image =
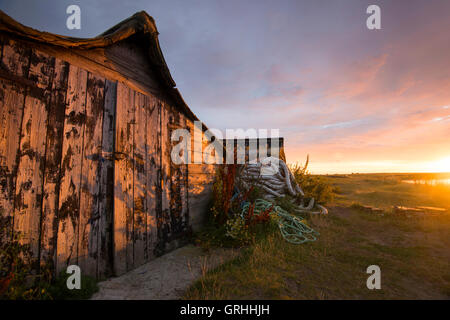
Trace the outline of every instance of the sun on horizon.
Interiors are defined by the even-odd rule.
[[[448,157],[442,158],[436,161],[437,162],[432,162],[430,166],[434,173],[435,172],[441,172],[445,173],[450,172],[450,156]]]

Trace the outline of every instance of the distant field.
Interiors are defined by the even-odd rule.
[[[417,173],[415,174],[362,174],[340,175],[329,175],[324,177],[329,180],[332,185],[336,187],[338,192],[332,205],[343,205],[347,206],[356,203],[387,209],[393,206],[426,206],[439,207],[450,209],[450,184],[440,183],[440,181],[450,179],[450,173]],[[436,186],[430,183],[437,181]],[[402,181],[408,181],[411,183],[406,183]]]
[[[328,204],[329,216],[307,216],[307,222],[321,234],[317,241],[300,245],[289,244],[275,231],[251,247],[243,249],[240,257],[206,274],[185,293],[185,299],[450,299],[450,215],[448,211],[439,214],[421,215],[401,215],[392,212],[391,206],[430,206],[450,209],[450,185],[422,185],[401,182],[405,180],[438,179],[450,178],[450,174],[354,174],[324,176],[337,188],[339,193],[333,202]],[[369,290],[366,286],[366,268],[373,264],[381,266],[381,290]],[[370,213],[362,211],[352,203],[386,209],[381,213]]]

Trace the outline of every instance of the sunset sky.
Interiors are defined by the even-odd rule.
[[[315,173],[450,171],[450,0],[405,1],[350,1],[237,1],[163,1],[147,0],[125,1],[94,1],[0,0],[0,8],[19,22],[41,30],[78,37],[93,37],[138,11],[144,10],[154,17],[160,34],[159,39],[165,58],[179,89],[188,105],[208,127],[221,129],[232,128],[278,128],[285,141],[288,162],[303,161],[310,154],[310,170]],[[71,4],[79,4],[82,13],[81,30],[67,30],[65,9]],[[381,7],[381,30],[367,30],[366,25],[366,9],[372,3]]]

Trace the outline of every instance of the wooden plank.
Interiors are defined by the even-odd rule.
[[[186,190],[187,169],[185,164],[175,165],[171,160],[172,174],[172,191],[171,200],[174,212],[173,211],[172,220],[176,225],[173,229],[178,233],[184,233],[187,231],[188,221],[189,220],[186,194],[187,188]],[[173,112],[173,122],[171,135],[174,130],[186,128],[186,120],[184,116],[175,109]],[[171,149],[176,144],[180,142],[171,142]]]
[[[186,119],[186,129],[189,131],[191,140],[190,160],[191,163],[188,165],[191,166],[194,162],[194,123],[192,120],[188,119]]]
[[[186,191],[186,180],[187,178],[186,165],[177,165],[173,163],[170,156],[173,145],[177,143],[171,141],[171,135],[174,130],[186,127],[186,123],[179,112],[168,104],[164,104],[161,113],[161,146],[162,160],[161,164],[162,180],[162,212],[161,219],[158,219],[158,237],[157,254],[161,254],[168,250],[178,246],[179,241],[185,234],[187,230],[187,212],[188,214]]]
[[[145,108],[146,102],[146,97],[139,93],[135,93],[135,117],[136,121],[134,133],[134,145],[133,149],[134,167],[134,184],[133,188],[134,210],[134,232],[133,236],[134,246],[134,266],[142,265],[146,261],[147,225],[146,213],[147,211],[147,205],[145,198],[147,192],[146,179],[146,168],[147,140],[147,121]]]
[[[19,146],[25,96],[25,89],[16,83],[0,79],[0,217],[2,217],[2,223],[12,223],[16,178],[18,163]],[[29,61],[29,53],[27,54],[24,48],[14,42],[6,43],[2,47],[2,55],[1,60],[2,68],[12,73],[21,76],[25,76],[28,71]],[[8,229],[8,234],[12,233],[12,225]]]
[[[190,226],[194,231],[198,231],[205,222],[208,214],[208,207],[212,194],[212,188],[214,176],[214,172],[209,172],[209,167],[215,167],[212,165],[189,165],[188,179],[189,221]],[[197,172],[193,172],[192,168],[198,168]]]
[[[168,129],[170,118],[170,112],[168,109],[168,105],[161,103],[161,167],[160,172],[161,188],[161,212],[157,212],[157,218],[158,240],[155,250],[155,254],[159,255],[164,253],[166,249],[166,245],[170,239],[171,234],[170,213],[170,142],[169,129]]]
[[[99,223],[98,250],[98,269],[97,276],[99,280],[112,274],[112,262],[113,255],[111,251],[113,244],[112,224],[113,220],[114,184],[114,162],[113,158],[114,146],[115,115],[116,111],[117,83],[112,81],[106,80],[105,87],[105,98],[103,122],[102,157],[100,180],[99,209],[100,216]]]
[[[70,65],[68,80],[68,88],[67,92],[63,142],[61,165],[61,181],[59,199],[59,221],[57,241],[57,274],[71,264],[77,264],[78,236],[80,206],[80,193],[82,166],[83,138],[86,119],[86,95],[87,71],[73,65]]]
[[[184,228],[188,228],[189,224],[189,214],[188,187],[188,163],[180,165],[181,173],[181,185],[180,190],[181,194],[182,212]],[[182,113],[181,115],[181,123],[180,123],[183,128],[188,128],[188,121],[189,121]]]
[[[80,197],[80,212],[79,225],[78,248],[78,264],[85,275],[97,277],[97,272],[99,217],[100,219],[98,197],[99,197],[100,169],[100,159],[102,144],[102,133],[105,79],[89,73],[87,81],[86,104],[86,118],[84,136],[83,156]]]
[[[33,49],[31,52],[30,61],[30,65],[28,73],[28,79],[34,83],[38,88],[49,90],[52,88],[52,85],[54,74],[55,58],[37,50]]]
[[[135,41],[125,40],[112,46],[105,48],[102,55],[83,52],[81,54],[90,58],[98,61],[110,69],[115,71],[132,82],[137,82],[150,88],[151,92],[161,92],[160,85],[155,79],[159,79],[158,78],[148,58],[148,50],[143,46],[137,46]]]
[[[189,167],[189,173],[192,174],[209,174],[214,175],[216,165],[200,164],[191,164]]]
[[[25,102],[22,131],[22,137],[20,145],[20,159],[17,174],[15,197],[14,224],[14,232],[20,232],[22,236],[21,241],[29,244],[34,258],[39,257],[39,239],[41,208],[43,177],[43,169],[45,156],[46,124],[47,115],[45,102],[36,98],[26,97]]]
[[[3,46],[2,61],[2,67],[10,73],[17,76],[26,78],[28,74],[29,70],[31,49],[28,48],[16,41],[12,40],[6,40]]]
[[[25,99],[25,103],[22,123],[20,149],[20,158],[17,173],[15,196],[14,225],[14,230],[22,234],[21,241],[30,245],[30,248],[34,258],[39,262],[40,254],[40,237],[44,174],[45,162],[48,106],[50,102],[50,91],[53,75],[55,59],[45,54],[34,50],[31,55],[28,76],[29,80],[38,88],[45,89],[41,91],[28,90],[28,94]]]
[[[209,186],[213,184],[213,176],[206,174],[198,174],[189,173],[188,177],[189,181],[189,204],[193,203],[197,197],[201,196],[206,192],[207,192]]]
[[[10,83],[0,80],[0,217],[5,218],[1,222],[6,224],[11,222],[14,205],[13,203],[15,186],[16,157],[19,149],[20,125],[23,112],[24,90],[18,87],[14,88]]]
[[[113,81],[119,81],[124,83],[129,87],[136,91],[146,94],[150,93],[156,95],[161,93],[161,86],[155,81],[156,77],[152,75],[151,67],[141,66],[138,77],[135,72],[136,68],[132,69],[127,68],[122,64],[128,64],[122,60],[131,58],[122,54],[119,55],[114,52],[111,54],[104,51],[116,51],[116,49],[108,48],[100,48],[87,50],[74,48],[70,50],[60,47],[40,43],[23,41],[50,55],[69,62],[71,64],[82,66],[85,70],[109,79]],[[147,70],[145,77],[142,77],[143,73],[142,70]]]
[[[216,165],[200,164],[191,164],[188,166],[187,179],[188,202],[189,214],[189,225],[194,231],[198,231],[205,222],[208,213],[208,207],[212,193],[212,186],[214,178]],[[200,159],[205,156],[204,151],[208,143],[202,132],[202,150],[197,150],[193,151],[192,159],[201,152]],[[194,124],[189,120],[187,120],[187,126],[191,128],[191,132],[194,132]],[[191,138],[192,144],[194,144],[194,137],[192,133]]]
[[[161,106],[155,98],[150,96],[146,100],[147,124],[147,144],[146,163],[147,187],[146,191],[147,211],[147,241],[146,245],[147,259],[149,260],[153,258],[155,254],[154,251],[157,244],[157,234],[158,230],[157,225],[157,217],[161,216],[161,181],[160,177],[161,155]]]
[[[56,58],[55,63],[52,85],[51,102],[49,106],[47,129],[46,145],[43,198],[41,224],[41,244],[40,256],[41,266],[46,266],[53,271],[56,255],[56,242],[58,230],[58,208],[59,204],[60,170],[64,127],[65,109],[65,103],[67,87],[67,81],[69,69],[69,64]]]
[[[115,176],[114,209],[114,270],[116,275],[124,274],[128,269],[128,266],[132,267],[133,251],[133,243],[132,239],[133,227],[133,158],[134,114],[134,92],[122,83],[118,83],[117,90],[116,123],[116,136],[115,141],[116,151]]]
[[[190,207],[190,226],[194,232],[199,231],[204,224],[207,220],[207,216],[210,214],[209,209],[209,205],[208,205],[210,201],[211,193],[202,195],[203,196],[199,197],[193,203],[191,200]]]

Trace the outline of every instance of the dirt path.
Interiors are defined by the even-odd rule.
[[[206,253],[200,248],[190,245],[177,249],[119,277],[109,279],[98,284],[100,289],[92,298],[93,300],[130,299],[142,300],[161,299],[180,299],[187,288],[197,279],[207,271],[237,256],[238,251],[230,249],[217,249]]]

